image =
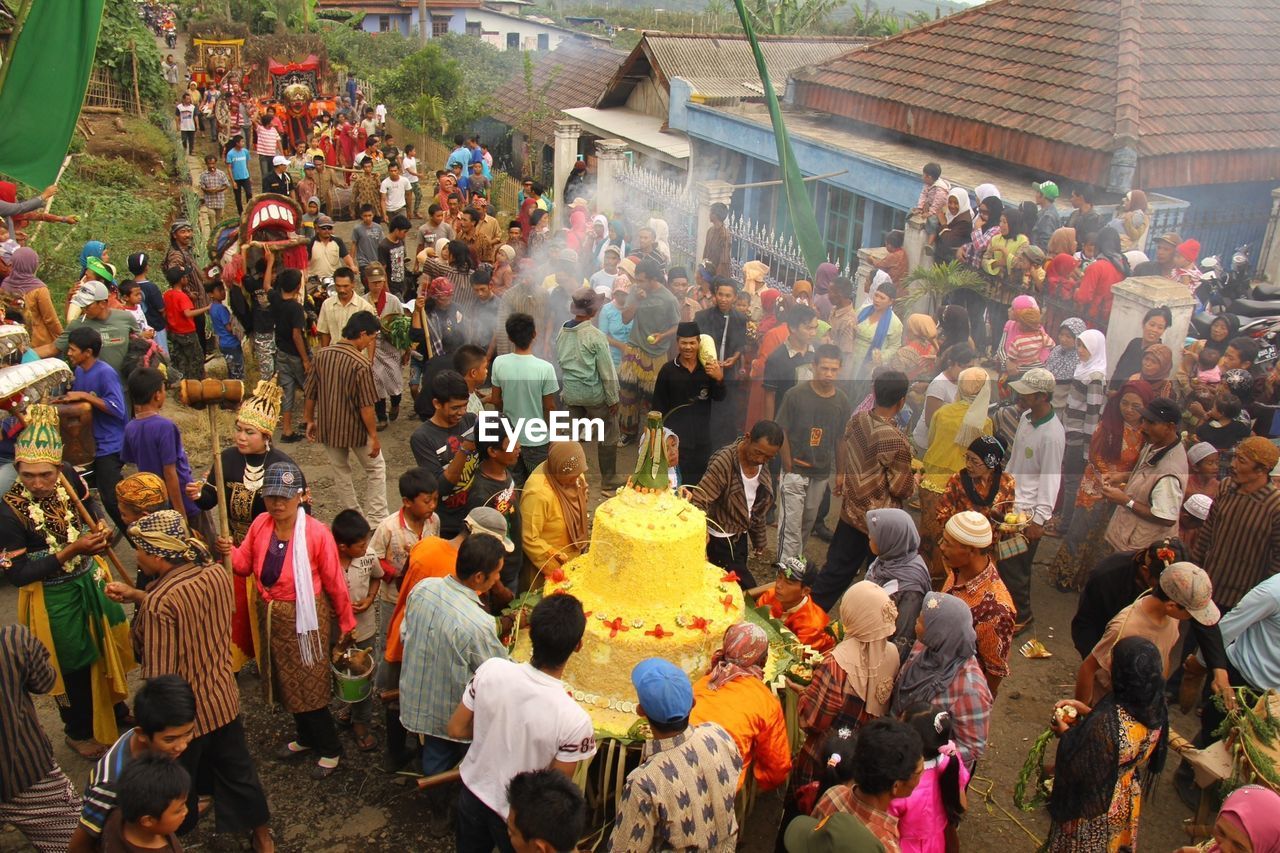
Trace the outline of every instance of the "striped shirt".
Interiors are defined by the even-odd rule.
[[[279,142],[280,138],[278,130],[271,126],[264,127],[260,124],[255,130],[255,153],[261,156],[270,156],[278,154],[280,146]]]
[[[1067,453],[1068,457],[1073,454],[1078,458],[1087,458],[1091,437],[1098,426],[1103,407],[1107,400],[1105,377],[1100,373],[1090,374],[1089,380],[1073,379],[1070,384],[1063,420],[1063,425],[1067,442],[1073,449]]]
[[[904,434],[893,422],[868,411],[854,414],[847,424],[837,455],[843,465],[838,468],[844,477],[841,519],[864,533],[867,529],[866,514],[871,509],[898,508],[914,493],[915,483],[911,466],[912,454]]]
[[[315,400],[314,412],[317,440],[326,446],[338,448],[355,448],[367,446],[371,438],[360,413],[361,408],[374,406],[378,397],[371,366],[359,350],[344,339],[319,350],[312,359],[312,369],[306,380],[304,392],[305,400]]]
[[[215,564],[200,566],[190,564],[169,571],[148,589],[146,599],[139,608],[132,632],[135,650],[143,664],[142,677],[147,678],[176,673],[189,682],[196,697],[195,737],[199,737],[231,723],[239,713],[239,694],[233,671],[230,642],[234,597],[231,579],[222,566]]]
[[[1225,610],[1231,608],[1260,581],[1280,572],[1280,491],[1269,482],[1262,488],[1249,493],[1240,492],[1234,480],[1228,479],[1222,483],[1218,498],[1214,501],[1207,519],[1193,548],[1192,559],[1207,572],[1212,582],[1214,601]]]
[[[108,752],[101,757],[90,771],[87,784],[84,791],[80,824],[92,838],[99,838],[111,813],[116,808],[118,780],[123,772],[133,761],[132,740],[136,730],[131,728],[122,734]]]
[[[30,694],[47,694],[55,686],[56,674],[50,663],[48,651],[32,632],[22,625],[15,623],[0,627],[0,803],[9,802],[46,777],[55,764],[50,741],[40,725]]]
[[[408,598],[400,629],[403,651],[400,685],[401,721],[407,730],[446,739],[446,726],[473,675],[482,663],[492,658],[507,658],[506,648],[499,642],[493,618],[487,614],[477,594],[451,575],[443,578],[427,578],[414,587]]]
[[[734,537],[749,532],[752,547],[758,549],[766,546],[766,518],[774,503],[774,486],[767,466],[760,466],[754,503],[748,507],[738,448],[745,437],[713,453],[709,461],[705,473],[690,497],[692,503],[708,515],[709,529]]]

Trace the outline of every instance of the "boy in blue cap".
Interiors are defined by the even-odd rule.
[[[643,748],[642,763],[628,775],[610,842],[610,851],[633,853],[674,849],[735,850],[738,831],[734,803],[742,759],[733,740],[726,730],[713,722],[689,727],[689,716],[695,702],[690,677],[676,665],[659,657],[643,660],[632,670],[632,681],[639,699],[638,714],[648,720],[653,735]]]

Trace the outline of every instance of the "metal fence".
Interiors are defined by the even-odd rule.
[[[631,227],[631,240],[635,229],[648,223],[652,217],[667,222],[673,265],[695,266],[698,260],[696,247],[698,214],[697,204],[683,183],[630,164],[618,174],[617,180],[623,190],[619,205],[625,220]],[[741,280],[743,264],[753,260],[763,262],[769,268],[764,284],[789,292],[796,281],[811,279],[808,266],[793,236],[778,233],[769,226],[758,225],[743,217],[732,214],[725,223],[732,237],[731,253],[734,277]],[[851,277],[857,260],[840,270],[840,275]]]
[[[515,218],[519,211],[518,195],[520,188],[520,183],[509,175],[494,168],[490,170],[492,175],[489,193],[489,209],[491,214],[503,222]],[[434,175],[436,169],[443,168],[452,150],[450,146],[440,140],[426,134],[416,134],[415,139],[418,146],[420,163],[419,172],[428,188],[435,186]]]

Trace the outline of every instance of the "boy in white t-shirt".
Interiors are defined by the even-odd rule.
[[[421,190],[420,185],[420,176],[418,172],[418,161],[416,155],[416,148],[414,144],[410,143],[405,145],[401,159],[401,173],[409,180],[412,199],[409,215],[411,219],[420,219]]]
[[[578,648],[585,630],[586,618],[580,601],[568,593],[543,598],[528,618],[533,651],[530,663],[522,664],[498,657],[486,661],[476,670],[446,728],[449,738],[472,739],[460,769],[463,785],[457,805],[456,838],[475,842],[468,850],[508,849],[507,820],[509,809],[507,790],[511,779],[522,772],[550,767],[572,778],[577,763],[591,758],[597,750],[591,717],[569,696],[561,677],[568,660]]]
[[[393,162],[388,165],[388,172],[387,177],[383,179],[380,185],[382,212],[385,221],[390,222],[395,216],[406,214],[407,196],[412,187],[408,179],[400,174],[400,164]]]
[[[373,605],[381,585],[383,570],[376,556],[368,551],[371,529],[367,521],[358,510],[348,509],[341,512],[335,517],[331,527],[356,620],[353,638],[355,647],[368,650],[372,648],[377,630],[376,614]],[[340,725],[350,722],[360,751],[372,751],[377,745],[369,729],[372,716],[373,699],[371,692],[364,700],[351,704],[336,716]]]

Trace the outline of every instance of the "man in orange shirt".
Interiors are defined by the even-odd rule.
[[[396,603],[387,630],[384,659],[379,669],[377,686],[384,706],[387,735],[387,753],[384,766],[389,772],[396,772],[416,756],[417,750],[406,745],[407,732],[401,724],[398,703],[398,690],[403,651],[400,629],[409,595],[417,584],[428,578],[449,576],[455,573],[458,550],[469,535],[487,535],[500,539],[507,554],[514,552],[515,545],[507,535],[507,523],[501,513],[491,507],[477,507],[468,513],[458,534],[452,538],[428,537],[415,544],[409,555],[407,569],[402,578]]]
[[[776,564],[777,574],[773,588],[765,591],[757,599],[757,606],[769,606],[772,616],[784,619],[784,623],[802,642],[820,652],[825,652],[834,647],[836,638],[828,628],[829,621],[826,612],[812,600],[810,595],[812,582],[818,573],[818,566],[801,558],[788,558]]]

